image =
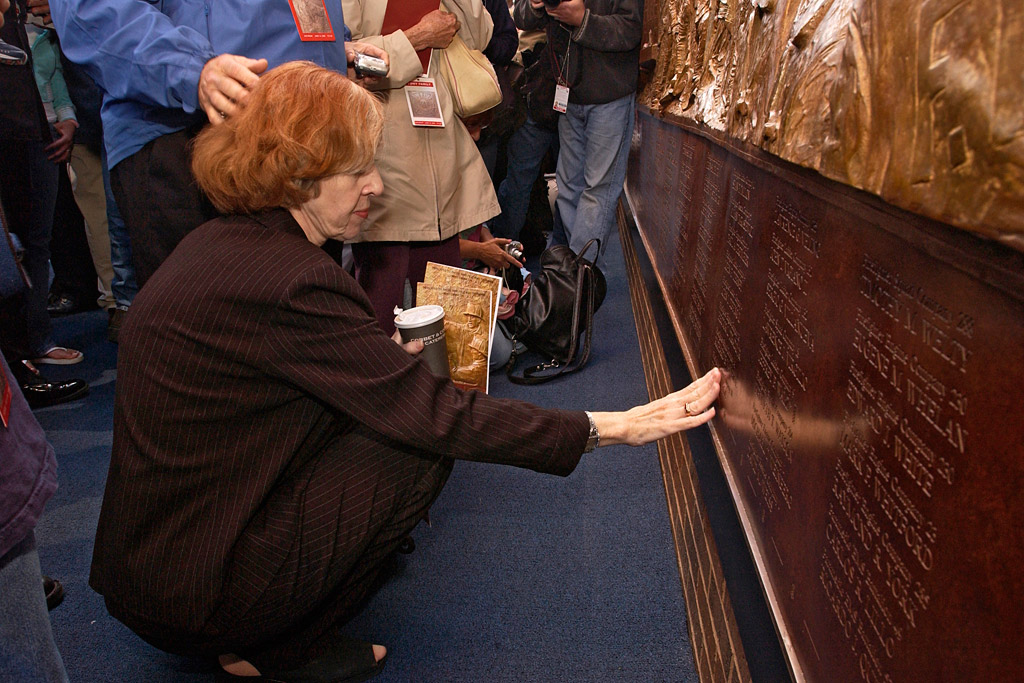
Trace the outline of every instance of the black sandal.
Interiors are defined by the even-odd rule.
[[[43,584],[43,589],[48,610],[52,610],[63,602],[65,593],[64,589],[60,581],[44,575],[42,578]]]
[[[345,638],[341,638],[334,648],[298,667],[286,670],[278,670],[253,664],[262,674],[254,677],[238,676],[220,669],[221,681],[261,681],[269,683],[357,683],[371,679],[381,673],[387,658],[387,653],[380,661],[376,661],[371,643]]]

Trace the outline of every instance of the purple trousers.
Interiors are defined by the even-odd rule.
[[[457,235],[439,242],[366,242],[352,244],[352,248],[357,280],[368,295],[381,328],[390,336],[394,334],[394,307],[402,305],[406,279],[411,283],[415,302],[416,283],[423,281],[426,265],[429,261],[461,268],[459,236]]]

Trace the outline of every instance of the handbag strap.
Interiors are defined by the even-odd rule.
[[[585,253],[589,250],[592,245],[597,244],[597,252],[600,256],[601,240],[597,238],[592,238],[587,242],[581,250],[576,256],[576,260],[577,264],[583,258]],[[596,263],[596,258],[592,260],[592,263]]]
[[[506,366],[506,375],[511,382],[522,385],[534,385],[544,383],[556,378],[579,370],[587,363],[591,350],[594,310],[594,291],[592,265],[584,264],[577,270],[577,279],[574,309],[569,348],[569,357],[564,364],[553,360],[526,368],[521,376],[513,374],[517,357],[515,336],[512,340],[513,346],[512,354]],[[584,316],[584,341],[582,351],[576,356],[577,348],[579,344],[579,326],[581,310]],[[591,240],[580,253],[584,253],[595,240]],[[558,372],[542,374],[557,368]]]

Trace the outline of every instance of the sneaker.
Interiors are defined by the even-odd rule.
[[[72,297],[66,294],[60,294],[52,291],[48,296],[47,311],[51,317],[56,317],[71,314],[77,312],[77,303]]]
[[[27,61],[27,55],[25,51],[4,41],[0,40],[0,64],[16,66],[25,64]]]

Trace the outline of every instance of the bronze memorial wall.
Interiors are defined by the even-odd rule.
[[[1024,632],[1024,401],[1024,254],[999,241],[976,236],[1002,231],[1019,220],[1024,208],[1003,196],[988,198],[1001,217],[998,227],[966,230],[891,205],[878,197],[786,161],[723,126],[714,127],[675,103],[663,77],[655,77],[641,96],[627,179],[627,198],[691,373],[718,366],[728,373],[711,435],[793,678],[811,681],[1020,681],[1020,645]],[[828,11],[878,3],[679,2],[670,9],[710,7],[685,15],[705,32],[705,56],[714,48],[714,12],[742,27],[766,6],[799,18],[814,4]],[[667,32],[666,5],[647,0],[649,35]],[[673,53],[675,73],[695,71],[664,45],[647,45],[646,54],[659,61]],[[787,117],[780,117],[776,139],[786,139]],[[982,190],[978,170],[964,182]],[[957,28],[969,43],[972,24]],[[943,3],[920,3],[928,12]],[[942,188],[954,181],[940,172]]]

